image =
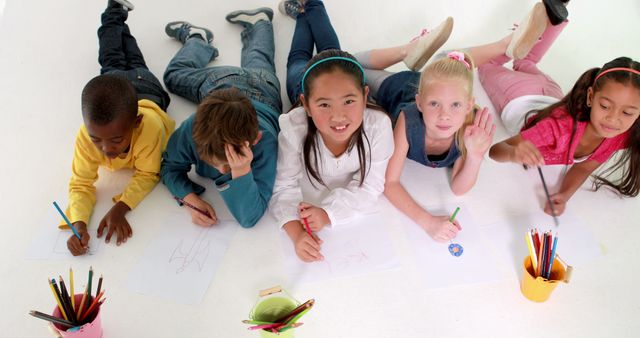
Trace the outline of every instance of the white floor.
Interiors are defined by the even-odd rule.
[[[75,134],[81,123],[80,93],[85,83],[98,73],[96,28],[106,1],[0,0],[0,102],[4,121],[0,127],[0,152],[3,156],[0,179],[2,228],[4,234],[0,239],[0,298],[4,307],[0,320],[3,337],[47,337],[45,325],[27,315],[28,310],[52,308],[51,297],[44,280],[67,270],[71,263],[77,271],[85,271],[91,264],[108,278],[108,302],[102,315],[107,337],[255,337],[257,333],[246,331],[239,321],[247,316],[258,290],[281,282],[300,299],[315,297],[319,303],[296,336],[307,337],[541,336],[635,336],[638,329],[640,294],[636,289],[640,270],[640,222],[637,215],[640,199],[619,199],[609,192],[579,191],[571,202],[573,211],[581,216],[600,243],[603,258],[575,272],[572,283],[560,287],[546,304],[531,304],[518,293],[518,280],[437,290],[424,290],[410,269],[311,285],[285,285],[275,227],[266,221],[236,237],[200,306],[186,306],[130,293],[123,286],[129,272],[153,236],[154,205],[168,205],[166,188],[161,185],[128,218],[136,222],[135,236],[121,248],[109,245],[99,258],[52,262],[24,260],[25,252],[40,227],[40,216],[68,183]],[[533,0],[435,1],[330,0],[325,3],[344,50],[353,52],[400,43],[451,15],[455,21],[453,33],[444,48],[453,48],[494,41],[507,33],[512,24],[519,21],[533,4]],[[571,22],[540,65],[568,91],[581,72],[623,55],[640,60],[640,2],[636,0],[615,1],[573,0],[569,8]],[[240,29],[223,20],[231,10],[277,5],[277,0],[207,1],[164,1],[138,0],[128,22],[153,72],[159,76],[180,45],[164,34],[164,25],[171,20],[185,20],[212,28],[220,55],[215,64],[239,65]],[[517,193],[524,194],[508,175],[520,169],[515,166],[501,165],[486,159],[476,188],[463,199],[483,223],[493,222],[509,211],[504,207]],[[276,13],[274,20],[278,74],[284,84],[286,58],[295,21]],[[179,123],[195,110],[195,105],[173,95],[169,112]],[[402,257],[407,256],[406,244],[396,230],[395,242],[400,243]],[[475,89],[480,104],[489,104],[481,87]],[[457,200],[446,191],[437,200]],[[538,206],[515,203],[521,211]],[[495,141],[505,136],[501,127]]]

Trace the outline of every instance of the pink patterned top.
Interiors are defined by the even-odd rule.
[[[588,122],[578,122],[574,140],[571,146],[569,157],[567,162],[567,152],[571,139],[573,120],[564,107],[559,107],[554,110],[549,117],[540,121],[534,126],[528,129],[521,131],[521,137],[533,143],[541,153],[547,165],[559,164],[573,164],[575,151],[580,139],[584,132]],[[606,139],[597,147],[593,153],[588,156],[587,160],[594,160],[602,164],[608,160],[615,151],[626,148],[629,135],[629,131],[615,137]]]

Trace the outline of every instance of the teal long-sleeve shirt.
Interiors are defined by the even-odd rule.
[[[163,155],[162,165],[160,174],[162,181],[174,196],[182,198],[192,192],[199,195],[206,191],[204,187],[190,180],[187,175],[193,164],[198,175],[212,179],[217,189],[231,213],[242,226],[246,228],[253,227],[263,215],[267,207],[272,194],[276,171],[278,145],[277,140],[279,128],[278,123],[278,114],[269,107],[257,101],[251,100],[258,115],[259,128],[262,133],[262,137],[256,145],[252,146],[253,158],[251,165],[251,171],[245,175],[232,180],[230,173],[223,174],[198,157],[193,139],[193,128],[194,114],[184,121],[175,131],[169,139],[166,150]]]

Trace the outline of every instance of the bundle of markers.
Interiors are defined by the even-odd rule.
[[[52,277],[48,282],[60,312],[60,317],[50,315],[37,311],[30,311],[31,315],[37,318],[43,319],[63,327],[68,328],[79,327],[92,321],[95,317],[100,307],[105,301],[102,285],[103,277],[99,278],[95,297],[92,296],[92,291],[93,269],[89,268],[88,281],[80,302],[76,301],[74,295],[74,286],[73,271],[70,267],[69,272],[69,289],[68,291],[62,276],[59,276],[59,285]]]
[[[300,318],[308,312],[314,304],[316,300],[312,299],[307,301],[281,317],[271,322],[252,320],[243,320],[243,323],[248,324],[254,325],[248,328],[250,330],[265,330],[277,334],[300,326],[304,323],[297,322]]]
[[[537,229],[533,229],[525,234],[525,238],[529,251],[532,265],[534,273],[534,277],[542,277],[549,280],[551,273],[553,264],[556,259],[556,248],[558,240],[557,234],[555,238],[550,231],[540,234]]]

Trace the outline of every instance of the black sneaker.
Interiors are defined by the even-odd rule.
[[[556,0],[543,0],[544,5],[549,19],[552,25],[557,25],[563,22],[567,19],[568,15],[568,11],[566,7],[568,1]]]
[[[229,13],[225,18],[228,22],[236,24],[240,24],[244,26],[249,26],[253,25],[259,21],[264,20],[271,22],[273,18],[273,10],[269,8],[265,7],[255,9],[251,10],[240,10]]]

